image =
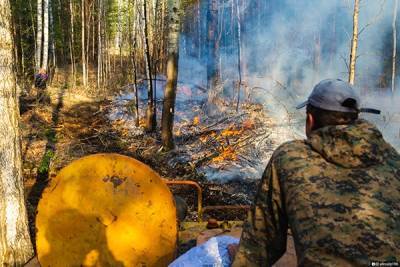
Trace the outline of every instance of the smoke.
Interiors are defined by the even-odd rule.
[[[242,0],[240,6],[241,27],[242,73],[245,86],[242,91],[241,99],[247,99],[263,103],[266,109],[282,126],[276,129],[281,142],[302,136],[304,121],[304,111],[299,112],[294,109],[295,105],[305,99],[316,83],[325,78],[340,78],[347,81],[349,54],[353,28],[353,0],[270,0],[260,1]],[[394,96],[387,88],[391,86],[390,80],[392,44],[391,28],[394,4],[394,0],[360,0],[359,27],[360,32],[356,70],[356,84],[363,98],[363,103],[369,107],[382,109],[383,114],[365,117],[375,122],[383,132],[386,139],[392,143],[396,148],[400,150],[400,118],[400,105],[396,105],[399,95]],[[202,0],[198,8],[193,6],[187,10],[181,45],[179,80],[185,82],[194,81],[205,88],[206,82],[206,63],[208,55],[205,44],[207,33],[207,0]],[[220,55],[221,79],[224,83],[224,93],[226,97],[235,98],[233,84],[238,78],[237,20],[234,0],[220,0],[219,17]]]

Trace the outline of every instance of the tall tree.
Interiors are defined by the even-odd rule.
[[[357,53],[358,39],[358,26],[359,6],[359,0],[354,0],[354,4],[353,23],[353,35],[351,45],[350,59],[349,66],[349,83],[353,85],[355,80],[356,66]]]
[[[13,49],[12,32],[10,26],[10,21],[11,17],[9,0],[2,0],[0,3],[0,71],[1,71],[0,88],[0,189],[0,266],[21,266],[29,260],[33,255],[33,251],[28,230],[27,215],[25,205],[24,192],[21,162],[19,127],[18,95],[15,81],[13,61]]]
[[[36,36],[37,36],[36,40],[36,44],[35,59],[36,71],[40,71],[39,70],[41,66],[42,52],[42,48],[43,28],[43,4],[42,0],[37,0],[37,32]]]
[[[97,47],[97,86],[99,90],[103,85],[103,49],[102,38],[102,28],[103,22],[102,24],[103,4],[103,0],[98,0],[98,8],[97,29],[97,36],[98,34]]]
[[[69,44],[70,48],[70,52],[71,68],[71,73],[73,80],[73,85],[75,86],[76,81],[75,78],[75,52],[74,45],[75,47],[74,32],[74,5],[73,0],[70,0],[69,2],[70,16],[70,40]]]
[[[207,21],[207,52],[207,87],[209,91],[209,95],[208,100],[209,103],[214,103],[215,100],[219,92],[220,82],[219,57],[220,58],[219,50],[218,27],[218,0],[208,0]]]
[[[176,93],[178,73],[179,51],[180,16],[179,12],[180,8],[180,0],[169,0],[168,3],[169,28],[168,39],[168,50],[167,73],[167,83],[165,89],[162,118],[162,139],[163,147],[167,150],[174,149],[173,134],[173,126],[175,107]]]
[[[43,57],[41,67],[46,70],[47,70],[48,66],[49,43],[49,13],[50,9],[49,8],[50,4],[50,0],[43,0]]]
[[[392,27],[393,35],[393,44],[392,63],[392,85],[391,83],[392,88],[392,92],[393,94],[395,90],[396,62],[397,43],[397,37],[396,24],[398,8],[398,0],[395,0],[395,5],[393,15]]]
[[[83,84],[86,88],[87,84],[87,74],[86,55],[85,34],[86,29],[85,24],[86,19],[85,12],[85,0],[82,0],[81,3],[81,41],[82,67]]]
[[[147,0],[143,0],[143,8],[142,12],[143,20],[143,33],[144,53],[146,74],[148,89],[148,95],[146,115],[146,123],[145,127],[148,132],[155,132],[157,124],[156,119],[156,110],[155,106],[156,104],[154,100],[153,91],[152,67],[152,63],[150,51],[149,35],[149,31],[148,29],[149,25],[147,7]]]
[[[55,43],[55,39],[54,24],[54,20],[52,6],[51,4],[49,7],[49,13],[50,31],[50,52],[52,59],[51,58],[52,63],[51,64],[51,68],[56,68],[56,58]]]
[[[118,16],[117,35],[117,44],[119,51],[119,53],[120,67],[123,68],[122,65],[122,48],[123,44],[122,31],[122,21],[123,17],[122,6],[122,0],[118,0]]]
[[[238,75],[239,79],[238,84],[238,93],[237,98],[236,111],[239,111],[240,97],[242,82],[242,70],[241,66],[242,62],[242,58],[241,39],[241,22],[240,9],[239,0],[236,0],[236,6],[237,26],[237,37],[238,57]]]

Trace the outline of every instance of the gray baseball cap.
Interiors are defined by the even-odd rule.
[[[360,98],[355,89],[348,83],[342,80],[338,79],[327,79],[323,80],[314,87],[312,92],[306,101],[298,105],[296,108],[300,109],[304,107],[309,104],[315,107],[326,110],[349,113],[370,112],[368,113],[380,114],[380,111],[378,110],[367,108],[368,109],[360,108]]]

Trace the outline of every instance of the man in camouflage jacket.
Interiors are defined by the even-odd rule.
[[[340,80],[324,80],[315,87],[308,100],[299,107],[307,106],[306,140],[289,142],[280,146],[274,153],[264,173],[254,204],[245,223],[239,248],[232,266],[271,266],[285,253],[288,227],[292,230],[299,266],[369,266],[375,262],[388,262],[396,265],[400,259],[400,156],[392,146],[386,142],[377,128],[365,120],[358,119],[359,107],[359,99],[354,90],[349,84]]]

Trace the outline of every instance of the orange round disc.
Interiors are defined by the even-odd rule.
[[[39,261],[43,267],[48,266],[167,266],[174,258],[176,248],[177,232],[176,211],[172,194],[159,175],[143,163],[128,157],[115,154],[99,154],[82,158],[65,167],[51,182],[44,192],[39,204],[36,221],[37,235],[36,242]]]

